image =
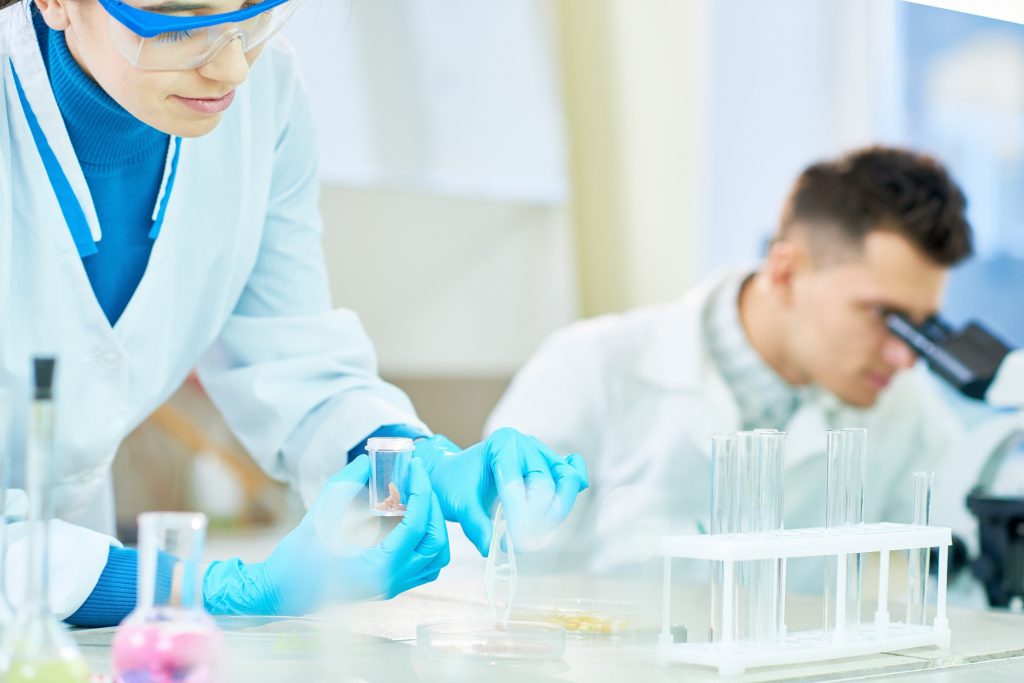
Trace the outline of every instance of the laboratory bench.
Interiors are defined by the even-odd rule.
[[[821,663],[751,670],[742,676],[721,680],[714,669],[677,665],[661,665],[655,662],[655,643],[660,625],[659,582],[654,577],[600,580],[578,576],[520,577],[516,600],[555,605],[575,597],[635,606],[635,632],[617,636],[566,636],[564,655],[559,661],[524,663],[497,662],[486,658],[440,656],[416,644],[417,625],[438,621],[465,622],[486,620],[488,614],[479,567],[450,567],[438,581],[387,601],[364,603],[299,619],[221,618],[228,650],[226,680],[230,683],[273,681],[357,681],[402,683],[456,681],[552,681],[658,683],[665,681],[823,681],[894,677],[909,681],[1024,681],[1024,614],[949,608],[953,644],[949,650],[926,648]],[[694,641],[707,632],[708,592],[705,587],[680,580],[673,585],[673,612],[682,623],[672,624],[677,632],[685,630]],[[76,630],[75,636],[93,674],[109,674],[109,652],[114,629]],[[814,628],[820,620],[821,604],[819,597],[791,595],[787,600],[787,620],[791,629]],[[892,604],[895,619],[899,617],[899,604]]]

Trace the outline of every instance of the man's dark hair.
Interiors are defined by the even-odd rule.
[[[781,218],[778,238],[787,238],[795,229],[804,232],[812,242],[812,250],[837,240],[860,249],[868,233],[880,230],[888,231],[904,237],[935,263],[949,267],[972,255],[972,232],[965,215],[966,201],[961,191],[943,166],[932,157],[903,149],[875,146],[854,151],[835,160],[816,163],[805,170],[797,179],[786,202]]]

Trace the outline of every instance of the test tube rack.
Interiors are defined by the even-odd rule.
[[[749,668],[805,663],[868,655],[927,646],[949,649],[951,636],[946,610],[948,548],[952,542],[950,528],[889,523],[855,525],[838,528],[809,528],[752,534],[690,535],[669,536],[662,539],[662,554],[664,558],[662,625],[657,647],[657,660],[663,664],[681,663],[715,667],[721,676],[738,676]],[[770,643],[736,642],[730,639],[734,611],[736,563],[746,561],[837,556],[836,596],[837,610],[835,628],[781,634],[777,641]],[[671,575],[673,559],[718,561],[723,563],[723,639],[716,642],[675,643],[671,631]],[[936,613],[931,626],[891,621],[888,609],[889,556],[891,552],[934,548],[939,548]],[[863,622],[853,629],[845,626],[845,559],[849,554],[880,553],[877,608],[873,622]]]

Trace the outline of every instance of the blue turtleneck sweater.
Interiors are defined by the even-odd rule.
[[[98,302],[111,325],[115,324],[127,306],[145,271],[153,244],[148,234],[153,224],[152,215],[161,184],[170,137],[138,120],[116,102],[78,66],[69,50],[63,33],[48,28],[37,10],[34,14],[36,32],[53,91],[95,206],[102,232],[97,253],[83,258],[83,263]]]

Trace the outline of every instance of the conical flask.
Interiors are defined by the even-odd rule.
[[[34,359],[34,388],[28,436],[27,488],[29,497],[27,579],[25,600],[18,608],[13,625],[6,633],[0,659],[0,679],[5,683],[86,683],[89,677],[85,664],[74,641],[50,610],[48,594],[49,521],[52,515],[51,502],[51,482],[54,469],[54,428],[55,418],[53,390],[56,361],[51,356]]]
[[[202,608],[201,567],[206,521],[205,516],[197,513],[152,512],[139,515],[139,547],[138,596],[136,609],[121,623],[112,646],[112,672],[116,683],[212,683],[222,680],[225,645],[223,636],[210,615]]]

